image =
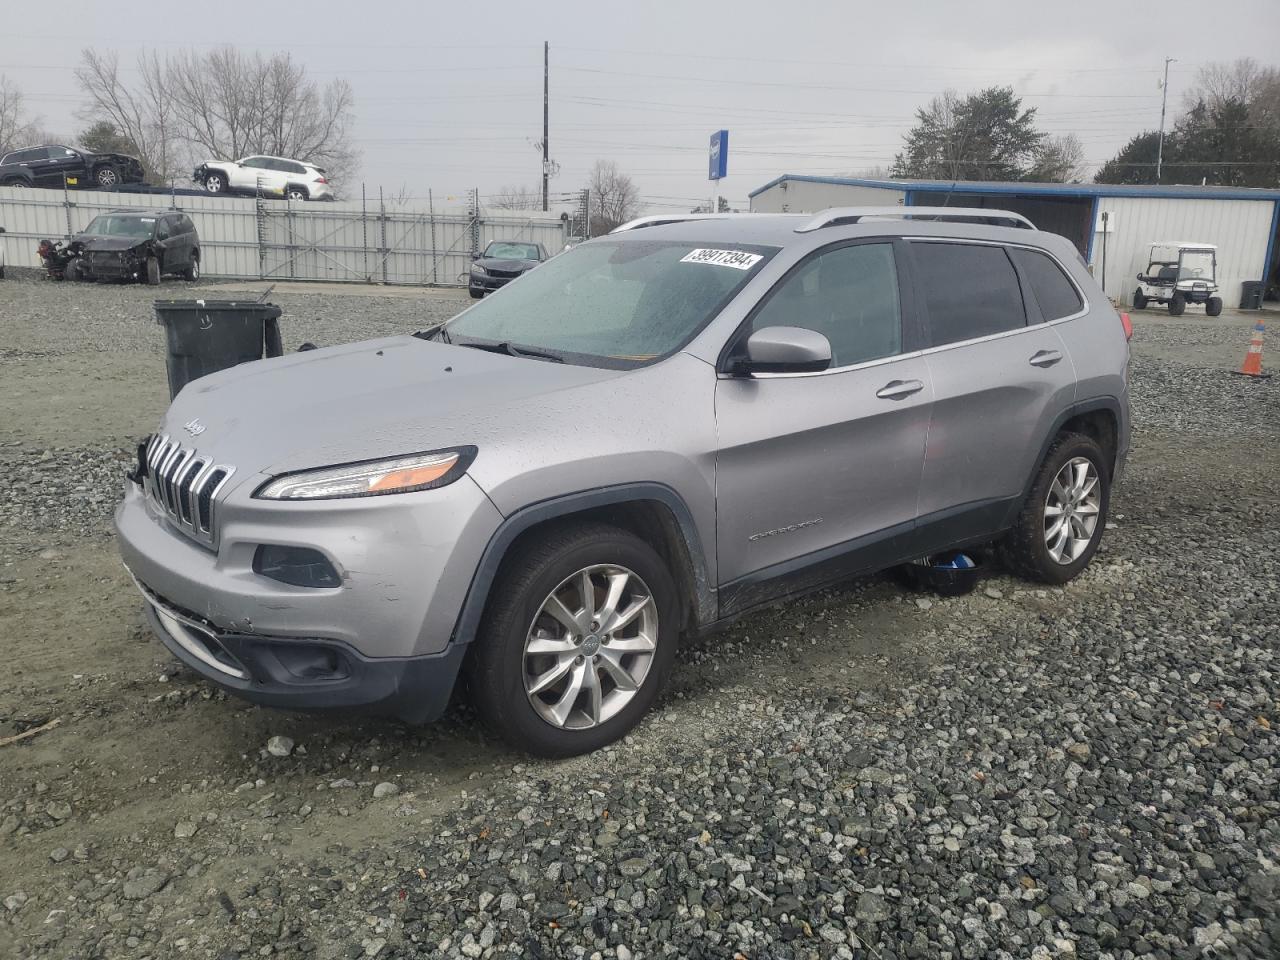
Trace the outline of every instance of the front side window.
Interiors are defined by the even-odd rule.
[[[241,166],[259,169],[264,169],[268,167],[267,159],[260,157],[251,157],[243,159],[239,162]]]
[[[505,344],[550,352],[566,360],[615,367],[631,367],[666,356],[688,343],[777,251],[772,247],[636,239],[591,241],[553,259],[448,322],[440,337],[458,343]]]
[[[1083,305],[1078,291],[1059,266],[1046,254],[1024,248],[1014,248],[1009,251],[1025,276],[1040,307],[1042,317],[1046,321],[1056,320],[1079,312]]]
[[[983,337],[1026,326],[1026,315],[1017,275],[1004,249],[1000,246],[935,242],[912,242],[912,249],[918,284],[927,307],[931,345],[936,346]]]
[[[901,316],[897,272],[892,244],[870,243],[842,247],[822,253],[800,266],[777,286],[752,321],[753,331],[770,326],[799,326],[825,335],[832,347],[832,367],[840,367],[896,355],[902,351]]]

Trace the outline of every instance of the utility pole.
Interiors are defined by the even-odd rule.
[[[1179,62],[1167,55],[1165,61],[1165,83],[1161,84],[1160,111],[1160,144],[1156,148],[1156,183],[1160,183],[1160,171],[1165,162],[1165,109],[1169,104],[1169,64]]]
[[[550,64],[552,64],[552,45],[549,40],[543,40],[543,212],[547,211],[547,182],[550,172],[550,146],[547,141],[550,133],[550,125],[548,121],[550,117]],[[1164,128],[1163,122],[1160,128]]]

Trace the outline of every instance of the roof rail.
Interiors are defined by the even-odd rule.
[[[893,207],[838,207],[824,210],[796,229],[797,233],[811,232],[825,227],[854,224],[863,220],[900,219],[915,219],[948,222],[974,223],[1036,230],[1032,222],[1020,214],[1011,211],[984,208],[891,206]]]
[[[751,213],[699,213],[695,214],[675,214],[653,215],[641,217],[631,220],[616,227],[609,233],[618,233],[640,228],[691,221],[745,218],[764,216],[769,214]]]

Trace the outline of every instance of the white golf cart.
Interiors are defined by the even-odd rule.
[[[1134,309],[1143,309],[1151,302],[1167,304],[1170,316],[1179,316],[1183,314],[1188,303],[1204,304],[1207,316],[1218,316],[1222,310],[1222,299],[1217,295],[1216,272],[1216,245],[1202,243],[1168,241],[1152,243],[1150,250],[1149,264],[1145,272],[1136,275],[1140,284],[1134,293],[1133,302]]]

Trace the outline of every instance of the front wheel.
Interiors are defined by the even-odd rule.
[[[482,290],[473,289],[469,289],[469,294],[470,298],[475,299],[483,299],[484,294]]]
[[[183,275],[184,279],[193,282],[199,279],[200,275],[200,266],[198,258],[193,258],[190,265],[184,270]]]
[[[650,545],[629,532],[601,523],[571,524],[518,548],[505,562],[495,582],[467,672],[471,696],[485,722],[514,747],[543,757],[565,757],[593,751],[620,738],[634,727],[656,699],[673,663],[680,623],[677,589],[663,560]]]
[[[1133,296],[1133,305],[1134,309],[1144,309],[1147,305],[1148,299],[1140,288],[1137,288]]]
[[[153,286],[159,285],[161,281],[161,273],[160,264],[157,258],[153,257],[149,257],[146,262],[145,269],[145,279],[147,284]]]
[[[1065,583],[1079,574],[1090,561],[1101,540],[1109,507],[1110,469],[1102,450],[1092,438],[1079,433],[1062,433],[1053,443],[1038,473],[1015,526],[1001,544],[1002,560],[1012,572],[1027,579],[1057,584]]]
[[[119,175],[115,168],[110,166],[102,166],[95,173],[95,179],[99,186],[108,188],[117,186],[120,181]]]
[[[205,177],[204,184],[206,191],[211,194],[221,194],[226,193],[229,185],[228,178],[221,172],[211,172]]]
[[[76,258],[69,261],[64,269],[64,279],[75,282],[83,279],[83,271],[80,259]]]
[[[1180,316],[1184,314],[1186,307],[1186,298],[1184,294],[1180,292],[1175,292],[1169,302],[1168,308],[1170,316]]]
[[[1211,296],[1206,302],[1206,315],[1212,317],[1216,317],[1221,314],[1223,307],[1223,302],[1221,298],[1216,296]]]

